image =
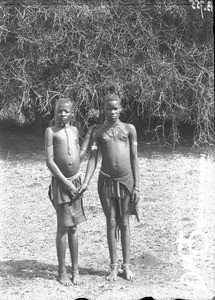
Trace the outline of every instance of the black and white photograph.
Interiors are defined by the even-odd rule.
[[[215,300],[215,126],[214,93],[214,1],[203,0],[0,0],[0,300]]]

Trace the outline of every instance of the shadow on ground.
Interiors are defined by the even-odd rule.
[[[41,157],[45,156],[44,138],[31,135],[24,132],[9,131],[5,131],[5,132],[0,131],[0,155],[3,159],[12,160],[16,159],[21,160],[26,159],[24,160],[31,159],[41,159]]]
[[[0,262],[0,278],[6,278],[9,276],[18,277],[23,279],[27,279],[42,278],[49,280],[50,279],[55,279],[57,275],[58,266],[50,264],[43,263],[36,260],[9,260]],[[151,265],[152,266],[156,265],[165,264],[165,262],[158,258],[154,256],[147,253],[143,253],[142,255],[131,261],[132,266],[133,265],[138,269],[142,267],[142,266],[146,267]],[[80,275],[91,275],[104,276],[108,274],[108,272],[101,270],[95,270],[92,268],[79,268]],[[70,267],[68,267],[68,273],[72,272],[71,271]]]
[[[17,277],[23,279],[30,279],[41,278],[49,280],[52,279],[56,279],[58,266],[39,262],[35,260],[7,260],[9,261],[0,262],[0,277],[4,279],[5,278],[6,279],[11,276],[13,277]],[[79,268],[79,271],[80,275],[93,275],[102,276],[107,275],[107,273],[103,271],[95,270],[92,268]],[[68,268],[68,273],[71,271],[69,266]]]

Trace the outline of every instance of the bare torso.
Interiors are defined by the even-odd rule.
[[[60,129],[53,128],[54,135],[53,136],[54,158],[54,160],[57,165],[65,177],[70,177],[74,175],[79,171],[80,163],[80,153],[79,140],[77,132],[74,127],[70,126],[69,127]]]
[[[102,155],[102,163],[101,170],[107,174],[113,177],[117,177],[131,172],[130,154],[130,150],[129,133],[127,129],[125,124],[121,122],[120,126],[118,131],[117,129],[115,136],[108,133],[103,125],[99,130],[98,137]]]

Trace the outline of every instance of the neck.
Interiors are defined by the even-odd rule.
[[[69,127],[70,123],[69,125],[69,121],[68,123],[57,123],[57,124],[60,128],[64,128]]]
[[[106,119],[105,124],[111,126],[118,125],[120,122],[119,118],[117,121],[113,122],[111,122],[107,120]]]

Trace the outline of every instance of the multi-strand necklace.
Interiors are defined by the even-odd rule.
[[[116,121],[118,122],[112,123],[106,120],[104,123],[105,131],[107,135],[111,138],[115,139],[115,135],[116,136],[118,132],[124,133],[122,129],[120,128],[121,122],[120,120]]]

